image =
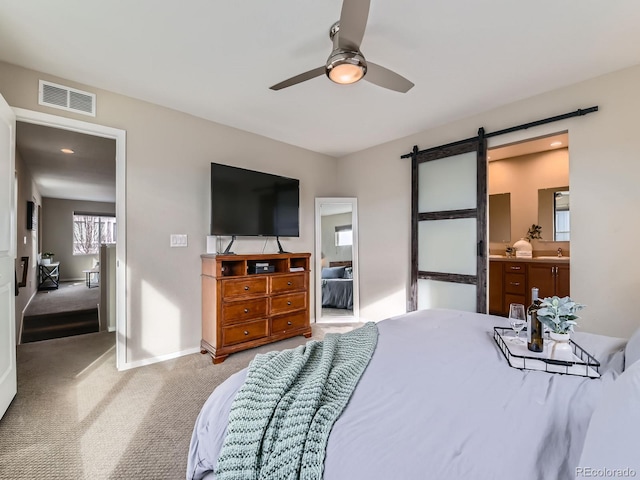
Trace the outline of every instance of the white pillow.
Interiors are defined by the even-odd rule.
[[[625,350],[625,369],[637,362],[640,358],[640,328],[638,328],[631,337],[627,343]]]
[[[575,473],[577,479],[592,477],[599,478],[615,478],[636,477],[640,476],[640,453],[638,439],[638,433],[640,429],[640,361],[626,367],[625,371],[605,390],[591,418],[587,432],[582,454]]]

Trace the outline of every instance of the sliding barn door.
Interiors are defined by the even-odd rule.
[[[413,150],[412,159],[412,252],[410,310],[433,308],[448,308],[469,311],[486,312],[487,305],[486,212],[486,142],[481,131],[478,137],[422,151]]]

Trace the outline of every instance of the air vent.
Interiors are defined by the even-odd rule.
[[[92,93],[87,92],[41,80],[39,82],[39,104],[68,111],[92,116],[96,116],[96,95]]]

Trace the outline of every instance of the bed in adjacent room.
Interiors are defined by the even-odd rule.
[[[328,438],[323,466],[323,478],[328,480],[425,479],[505,479],[574,479],[578,468],[615,467],[640,468],[637,455],[629,453],[637,443],[637,434],[607,431],[607,424],[624,425],[631,432],[638,428],[640,393],[640,362],[621,375],[625,366],[625,339],[575,332],[575,341],[595,356],[601,364],[599,379],[515,369],[509,366],[493,338],[493,326],[508,326],[507,318],[450,310],[424,310],[388,319],[377,324],[377,345],[346,406],[333,425]],[[233,375],[216,389],[204,405],[195,425],[189,455],[187,479],[213,479],[228,426],[227,422],[232,403],[248,374],[246,369]],[[599,412],[598,431],[589,430],[589,421],[600,403],[610,405],[615,386],[624,393],[623,407],[610,408],[620,421],[609,420],[611,412]],[[616,456],[602,459],[603,449],[615,449]],[[275,438],[271,437],[263,440],[268,447]],[[612,461],[628,465],[606,465]],[[584,452],[585,437],[590,448]],[[628,362],[636,355],[628,352]]]
[[[352,266],[350,261],[346,262],[331,262],[329,267],[322,268],[321,275],[321,285],[322,307],[327,308],[346,309],[353,310],[353,281]]]

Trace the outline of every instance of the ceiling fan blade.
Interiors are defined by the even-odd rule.
[[[278,90],[295,85],[314,78],[319,76],[325,74],[325,65],[311,70],[290,78],[284,81],[274,85],[269,88],[276,91]]]
[[[364,35],[369,13],[370,4],[370,0],[343,0],[343,4],[339,22],[338,41],[338,47],[345,49],[359,51],[362,40]]]
[[[403,93],[405,93],[412,88],[414,84],[402,76],[386,68],[371,62],[367,61],[367,72],[363,79],[369,81],[369,82],[382,87]]]

